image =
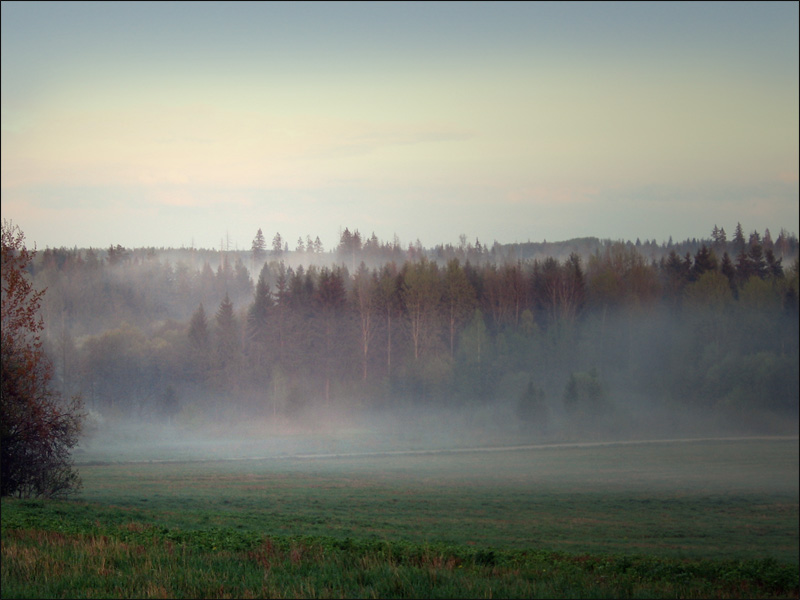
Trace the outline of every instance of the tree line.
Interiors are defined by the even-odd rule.
[[[2,263],[2,495],[64,495],[80,485],[68,454],[81,432],[84,403],[99,417],[178,420],[189,425],[226,415],[281,419],[328,407],[370,410],[403,407],[489,408],[512,413],[516,428],[541,435],[559,428],[573,438],[611,431],[651,411],[658,420],[700,409],[720,420],[738,417],[752,429],[768,430],[778,423],[796,423],[798,412],[798,278],[797,237],[783,230],[774,242],[768,230],[745,237],[739,224],[731,241],[715,224],[711,239],[674,244],[603,242],[591,237],[560,244],[482,245],[478,242],[424,249],[418,242],[402,250],[397,239],[384,244],[344,229],[338,247],[326,254],[318,240],[300,240],[293,254],[277,233],[269,255],[260,229],[249,253],[110,247],[105,251],[48,249],[39,255],[25,247],[21,229],[4,220]],[[245,262],[259,275],[254,283]]]
[[[519,257],[543,249],[469,243],[425,249],[418,244],[381,243],[344,230],[338,247],[329,252],[290,252],[278,241],[269,252],[258,234],[250,252],[239,253],[159,250],[45,250],[31,268],[35,285],[49,288],[43,305],[58,382],[65,394],[81,391],[89,407],[106,414],[159,418],[183,418],[207,408],[278,417],[345,403],[370,408],[404,405],[457,406],[513,402],[521,420],[543,428],[559,414],[589,422],[614,413],[620,399],[657,399],[673,407],[701,406],[716,412],[797,410],[798,269],[796,236],[782,231],[776,240],[753,231],[746,239],[738,224],[732,241],[715,225],[711,239],[672,244],[577,241],[584,253],[560,246],[558,256]],[[247,264],[259,274],[253,282]]]

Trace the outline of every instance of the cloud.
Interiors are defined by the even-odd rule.
[[[417,145],[467,141],[473,138],[474,134],[470,132],[442,126],[420,124],[384,126],[377,126],[369,124],[342,124],[337,127],[338,131],[332,131],[327,139],[322,140],[320,151],[308,153],[306,159],[352,157],[375,153],[388,148]]]
[[[512,205],[549,206],[549,207],[593,204],[597,202],[598,188],[580,185],[572,186],[551,186],[541,185],[510,189],[505,193],[506,202]]]
[[[143,187],[140,191],[141,198],[154,208],[202,209],[215,208],[224,208],[230,210],[248,209],[253,207],[255,203],[253,191],[237,189],[211,189],[205,186],[158,185]]]
[[[301,114],[290,115],[192,103],[180,106],[160,106],[151,102],[85,110],[50,108],[22,130],[3,130],[3,188],[50,185],[81,186],[114,185],[202,185],[238,187],[286,187],[301,188],[382,176],[396,163],[417,164],[434,161],[444,153],[436,146],[459,144],[472,140],[473,133],[446,123],[357,120]],[[413,174],[404,166],[399,169],[405,178]]]

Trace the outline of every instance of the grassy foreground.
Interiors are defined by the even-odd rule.
[[[774,442],[727,442],[472,454],[455,454],[331,460],[292,460],[94,465],[80,468],[86,485],[81,498],[71,501],[2,500],[2,597],[231,597],[623,597],[798,597],[798,543],[797,440]]]

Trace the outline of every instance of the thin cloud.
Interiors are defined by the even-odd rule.
[[[320,149],[310,151],[302,157],[306,160],[362,156],[375,153],[387,148],[428,144],[469,141],[475,137],[474,133],[451,128],[421,125],[396,125],[390,128],[365,125],[354,127],[362,130],[354,134],[347,131],[354,128],[349,125],[339,125],[339,131],[332,131],[326,137],[319,141]]]

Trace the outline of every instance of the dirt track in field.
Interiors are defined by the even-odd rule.
[[[669,438],[634,440],[579,442],[557,442],[529,444],[480,446],[467,446],[444,448],[381,450],[367,450],[351,452],[305,452],[279,451],[271,453],[265,453],[254,450],[244,453],[240,451],[212,453],[201,456],[176,456],[168,458],[140,458],[119,456],[99,457],[84,457],[75,461],[75,466],[93,466],[109,464],[222,462],[273,460],[306,460],[329,459],[374,458],[397,456],[412,456],[478,453],[496,453],[520,451],[625,446],[714,442],[779,441],[799,441],[799,436],[774,436],[748,436]]]
[[[584,448],[629,445],[662,444],[738,441],[761,441],[800,440],[799,436],[741,436],[737,437],[717,437],[683,438],[636,440],[588,442],[571,442],[482,447],[466,447],[446,449],[412,450],[403,450],[347,453],[311,453],[297,454],[280,457],[287,459],[354,458],[365,457],[465,453],[500,452],[528,450],[539,450],[563,448]]]

